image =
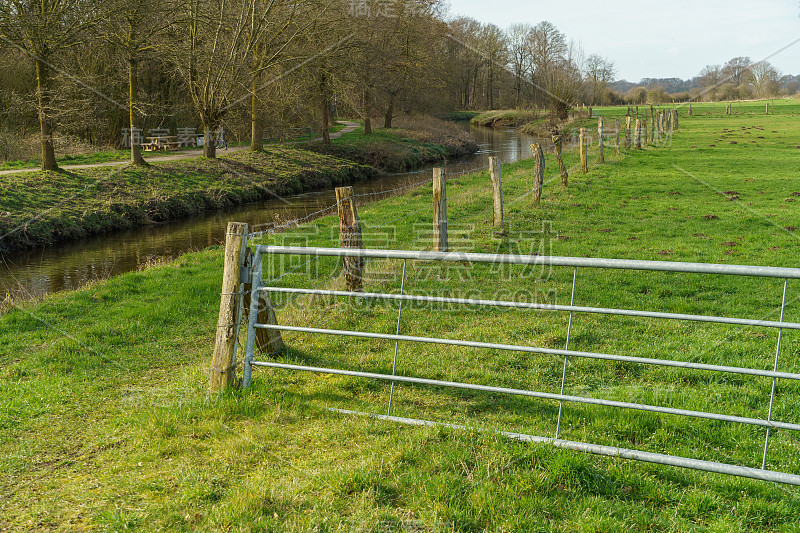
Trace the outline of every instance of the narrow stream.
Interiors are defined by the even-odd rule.
[[[0,255],[0,299],[8,293],[15,299],[27,299],[39,297],[53,292],[78,288],[91,281],[102,279],[137,269],[143,264],[155,259],[176,257],[188,251],[198,250],[223,242],[227,222],[234,220],[254,226],[301,218],[335,203],[334,191],[330,189],[295,195],[282,200],[272,199],[214,212],[205,212],[193,218],[98,236],[80,241],[59,243],[42,248],[6,255]],[[521,134],[514,130],[500,130],[470,126],[464,122],[463,127],[474,134],[480,146],[478,153],[451,162],[447,167],[449,174],[486,166],[488,156],[498,156],[503,164],[530,157],[529,144],[535,141],[549,147],[550,141]],[[425,179],[424,173],[416,172],[380,176],[368,182],[354,185],[356,194],[379,192],[397,188]]]

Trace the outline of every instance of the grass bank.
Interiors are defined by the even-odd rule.
[[[0,176],[0,251],[38,246],[62,240],[83,238],[92,235],[191,216],[206,210],[222,208],[267,198],[364,180],[377,174],[374,169],[348,161],[303,150],[274,145],[261,153],[242,151],[221,155],[217,160],[195,159],[153,164],[146,167],[120,166],[57,172],[31,172]]]
[[[472,118],[471,123],[478,126],[501,128],[514,128],[525,134],[538,137],[550,137],[555,130],[564,136],[575,136],[582,127],[588,127],[593,121],[587,117],[586,111],[576,109],[571,111],[568,119],[556,124],[552,123],[548,113],[536,110],[500,110],[484,112]]]
[[[404,117],[395,118],[395,127],[388,129],[374,128],[370,135],[365,135],[363,126],[332,141],[327,147],[317,143],[302,145],[307,149],[372,166],[384,172],[397,172],[407,170],[413,170],[430,163],[451,159],[474,153],[478,150],[478,146],[471,135],[450,122],[430,117]]]
[[[53,295],[38,305],[7,302],[0,328],[0,526],[13,530],[324,531],[424,530],[429,531],[798,531],[800,496],[796,488],[522,444],[485,434],[424,427],[408,427],[330,413],[328,406],[385,412],[389,386],[360,379],[256,370],[253,389],[209,398],[205,389],[219,298],[223,249],[215,247],[145,271],[124,275],[76,292]],[[448,183],[448,213],[454,250],[788,266],[798,266],[797,142],[799,102],[788,102],[769,115],[681,117],[681,129],[668,146],[629,153],[583,175],[575,171],[576,153],[565,154],[572,180],[565,190],[549,157],[542,204],[533,205],[530,161],[503,167],[507,229],[498,235],[491,226],[491,193],[487,173],[455,176]],[[771,369],[776,330],[575,314],[570,349]],[[619,363],[570,359],[565,393],[765,418],[772,384],[770,380]],[[575,304],[778,320],[782,282],[579,269]],[[566,403],[561,437],[760,467],[763,429]],[[563,360],[551,356],[401,343],[397,370],[399,374],[559,392]],[[553,436],[557,402],[403,385],[395,390],[393,414]],[[564,348],[568,319],[565,314],[406,305],[401,333]],[[500,297],[569,304],[573,271],[562,268],[435,267],[409,262],[405,288],[408,293],[445,296]],[[430,188],[421,186],[405,195],[358,207],[367,243],[374,248],[430,249]],[[322,298],[287,299],[273,295],[281,324],[395,332],[397,307]],[[394,343],[286,333],[281,361],[391,373]],[[284,274],[280,286],[341,288],[339,261],[265,262],[267,280]],[[260,242],[338,246],[337,219],[328,217]],[[767,468],[799,473],[797,435],[774,433]],[[400,290],[402,263],[368,262],[366,289]],[[795,383],[780,381],[773,419],[795,422],[800,391]],[[783,334],[780,371],[799,372],[800,337],[788,329]],[[785,321],[800,321],[800,287],[790,281]],[[625,110],[601,109],[611,119]]]
[[[524,110],[520,111],[514,110],[494,110],[481,113],[471,119],[471,123],[477,126],[492,127],[515,128],[519,127],[525,124],[542,118],[542,113],[534,110]]]

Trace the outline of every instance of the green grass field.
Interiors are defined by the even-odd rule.
[[[360,379],[255,369],[253,389],[209,397],[206,385],[219,301],[223,249],[216,247],[34,304],[5,301],[0,325],[0,530],[194,531],[800,531],[800,494],[798,488],[523,444],[486,433],[406,426],[331,413],[329,407],[385,413],[389,385]],[[666,145],[614,157],[579,174],[574,152],[564,156],[571,171],[569,188],[563,189],[549,155],[542,204],[532,205],[531,161],[503,167],[507,230],[498,236],[492,228],[488,174],[452,176],[448,183],[448,212],[453,250],[522,253],[797,267],[798,263],[800,101],[779,101],[768,117],[761,102],[734,106],[734,116],[723,116],[724,105],[693,105],[693,118],[681,108],[681,128]],[[575,304],[778,320],[783,283],[775,280],[578,269]],[[611,362],[570,359],[565,393],[762,418],[767,415],[772,380]],[[776,330],[575,314],[570,349],[764,368],[774,364]],[[760,467],[765,431],[753,427],[566,403],[561,438]],[[563,359],[551,356],[400,343],[398,374],[559,392]],[[395,390],[393,414],[546,436],[555,434],[557,402],[400,384]],[[564,348],[568,316],[559,313],[405,305],[401,333]],[[569,304],[572,268],[526,269],[408,264],[407,293],[516,298]],[[430,249],[430,185],[359,208],[367,247]],[[395,333],[397,306],[324,298],[274,298],[281,324]],[[395,343],[287,333],[281,361],[390,373]],[[281,286],[342,288],[337,260],[266,262],[265,280],[284,274]],[[338,246],[338,220],[328,217],[258,242]],[[767,468],[800,474],[799,435],[773,433]],[[365,290],[399,291],[402,262],[368,262]],[[780,381],[772,418],[795,423],[800,400],[798,384]],[[784,331],[780,371],[799,372],[800,339],[795,331]],[[789,282],[785,321],[800,321],[800,283]],[[613,123],[626,109],[597,109]]]

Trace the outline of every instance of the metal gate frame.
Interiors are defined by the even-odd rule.
[[[800,431],[800,424],[771,420],[778,378],[800,381],[800,374],[778,371],[783,329],[799,330],[800,323],[784,322],[788,279],[800,279],[800,269],[774,267],[631,260],[442,252],[273,246],[255,246],[251,281],[253,292],[265,291],[277,293],[353,297],[399,301],[397,334],[383,334],[355,331],[263,324],[257,323],[259,299],[254,294],[251,298],[244,369],[243,386],[250,387],[253,366],[296,371],[342,375],[387,381],[392,383],[387,415],[332,409],[339,413],[367,415],[379,419],[414,425],[438,426],[467,429],[460,425],[391,416],[394,386],[397,382],[438,386],[538,398],[559,401],[559,411],[555,439],[502,431],[497,433],[523,441],[548,443],[556,447],[603,455],[800,486],[800,475],[765,469],[771,430]],[[573,306],[578,268],[588,268],[777,278],[784,279],[780,321],[755,320],[738,318],[593,307]],[[569,350],[573,313],[615,315],[775,328],[779,331],[773,371],[767,370]],[[564,394],[568,357],[615,361],[772,378],[768,419],[761,419],[569,395]],[[756,468],[596,444],[559,439],[563,402],[574,402],[759,426],[767,429],[761,468]],[[411,295],[403,293],[407,260],[538,266],[574,267],[570,306],[498,300],[484,300]],[[563,356],[564,362],[560,394],[395,375],[399,341],[426,343]],[[403,335],[399,334],[403,303],[407,301],[569,312],[566,349],[562,350],[539,347]],[[293,255],[323,257],[353,257],[403,260],[403,277],[400,294],[288,288],[262,285],[262,264],[264,255]],[[257,328],[396,341],[392,375],[253,360]]]

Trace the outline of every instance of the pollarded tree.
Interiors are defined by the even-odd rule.
[[[0,3],[0,37],[24,53],[33,60],[35,67],[37,103],[41,138],[41,170],[57,170],[53,137],[52,112],[52,79],[55,66],[61,52],[80,43],[86,35],[88,29],[96,24],[99,18],[98,3],[88,0],[5,0]]]
[[[183,82],[204,128],[204,155],[208,158],[216,158],[216,133],[222,125],[225,115],[235,106],[249,99],[253,92],[253,57],[271,42],[264,35],[271,30],[283,31],[283,25],[270,25],[274,2],[265,2],[261,0],[176,0],[175,18],[168,31],[169,43],[168,59]],[[255,72],[262,72],[268,68],[259,59],[255,64]]]

